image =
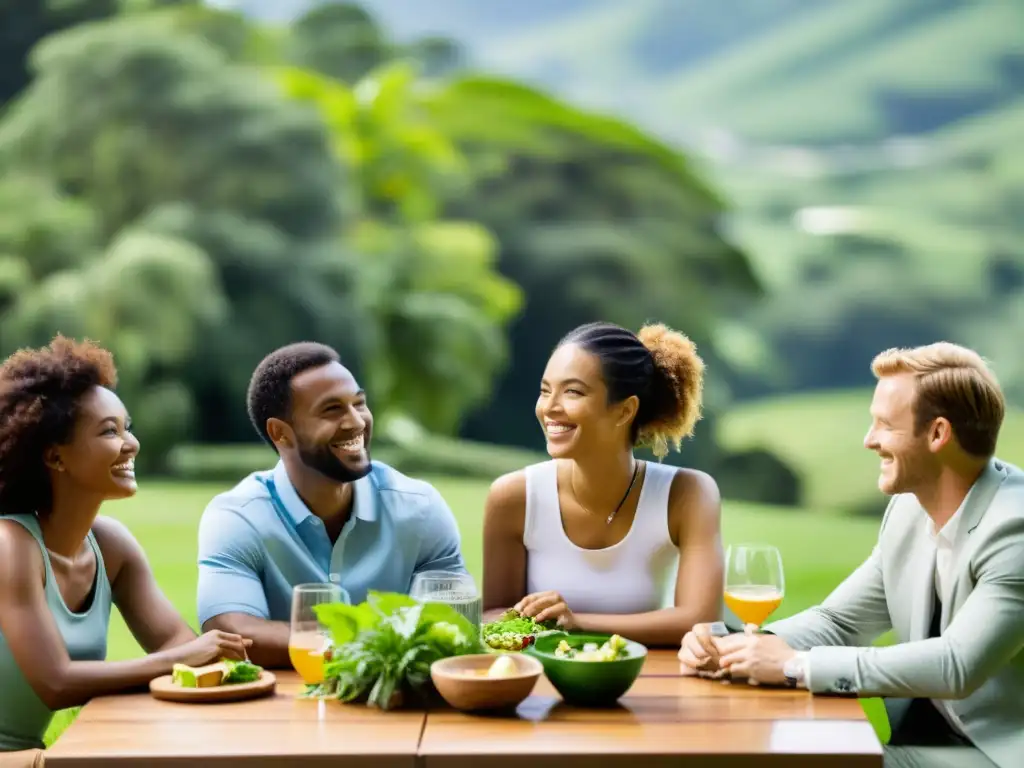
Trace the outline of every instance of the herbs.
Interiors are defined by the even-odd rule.
[[[403,594],[371,592],[367,601],[357,606],[336,603],[319,605],[314,608],[318,618],[331,633],[333,644],[329,660],[324,663],[324,682],[308,689],[306,696],[335,698],[347,702],[362,701],[385,710],[400,705],[408,694],[421,694],[429,681],[431,664],[441,658],[482,651],[478,633],[473,624],[448,605],[429,603],[425,605]]]
[[[556,621],[550,620],[540,623],[534,621],[532,617],[523,616],[514,610],[510,609],[497,620],[484,625],[481,633],[485,644],[491,649],[516,651],[521,650],[533,643],[536,637],[545,634],[556,632]]]
[[[222,685],[255,682],[261,678],[262,668],[248,661],[224,660],[224,662],[227,667],[227,671],[221,683]]]

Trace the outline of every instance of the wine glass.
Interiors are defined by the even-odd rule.
[[[726,605],[744,624],[760,627],[782,602],[785,590],[782,559],[779,550],[773,546],[756,544],[738,544],[729,546],[726,557],[726,571],[724,597]]]
[[[340,602],[342,598],[341,586],[325,582],[296,585],[293,590],[291,618],[291,629],[289,641],[289,656],[294,668],[307,684],[317,684],[323,681],[323,671],[324,653],[330,643],[330,634],[326,627],[319,621],[314,610],[317,605]]]
[[[424,603],[438,603],[450,606],[476,626],[480,626],[482,618],[482,598],[473,579],[469,574],[442,570],[432,570],[418,573],[414,576],[410,590],[410,597]]]

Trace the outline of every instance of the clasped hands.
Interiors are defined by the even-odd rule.
[[[785,683],[784,664],[797,653],[783,640],[775,635],[758,633],[755,625],[747,625],[743,633],[735,633],[721,637],[712,637],[709,624],[698,624],[684,636],[678,656],[683,673],[715,678],[724,677],[734,680],[743,680],[752,685],[780,685]]]

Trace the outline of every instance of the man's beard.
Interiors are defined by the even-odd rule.
[[[348,467],[333,454],[328,446],[312,447],[300,441],[298,448],[299,456],[304,465],[335,481],[343,483],[354,482],[369,474],[372,468],[368,460],[365,466],[355,469]]]

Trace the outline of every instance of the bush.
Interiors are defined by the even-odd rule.
[[[372,448],[372,459],[385,463],[410,476],[439,475],[492,480],[503,474],[546,459],[547,455],[526,450],[430,435],[426,435],[417,440],[404,442],[400,445],[375,439]],[[178,479],[196,482],[236,482],[252,472],[271,468],[277,463],[277,455],[267,446],[260,443],[245,444],[208,445],[190,444],[177,446],[170,452],[167,461],[170,474]]]
[[[717,460],[712,474],[716,480],[723,498],[786,506],[800,507],[803,500],[803,483],[801,477],[785,462],[774,454],[764,449],[754,449],[732,453],[726,453]]]
[[[195,482],[237,482],[250,473],[272,468],[277,463],[277,456],[273,450],[263,443],[217,445],[207,444],[181,444],[173,448],[168,455],[166,463],[170,474],[177,479]]]
[[[546,454],[513,447],[428,435],[417,441],[404,442],[400,445],[390,445],[386,448],[388,459],[380,458],[405,474],[414,475],[442,475],[480,479],[490,481],[502,475],[550,458]],[[374,458],[379,458],[378,452],[374,450]]]
[[[869,499],[865,499],[855,504],[848,504],[843,507],[843,511],[854,516],[873,518],[880,520],[883,516],[890,500],[890,497],[884,495],[880,492]]]

